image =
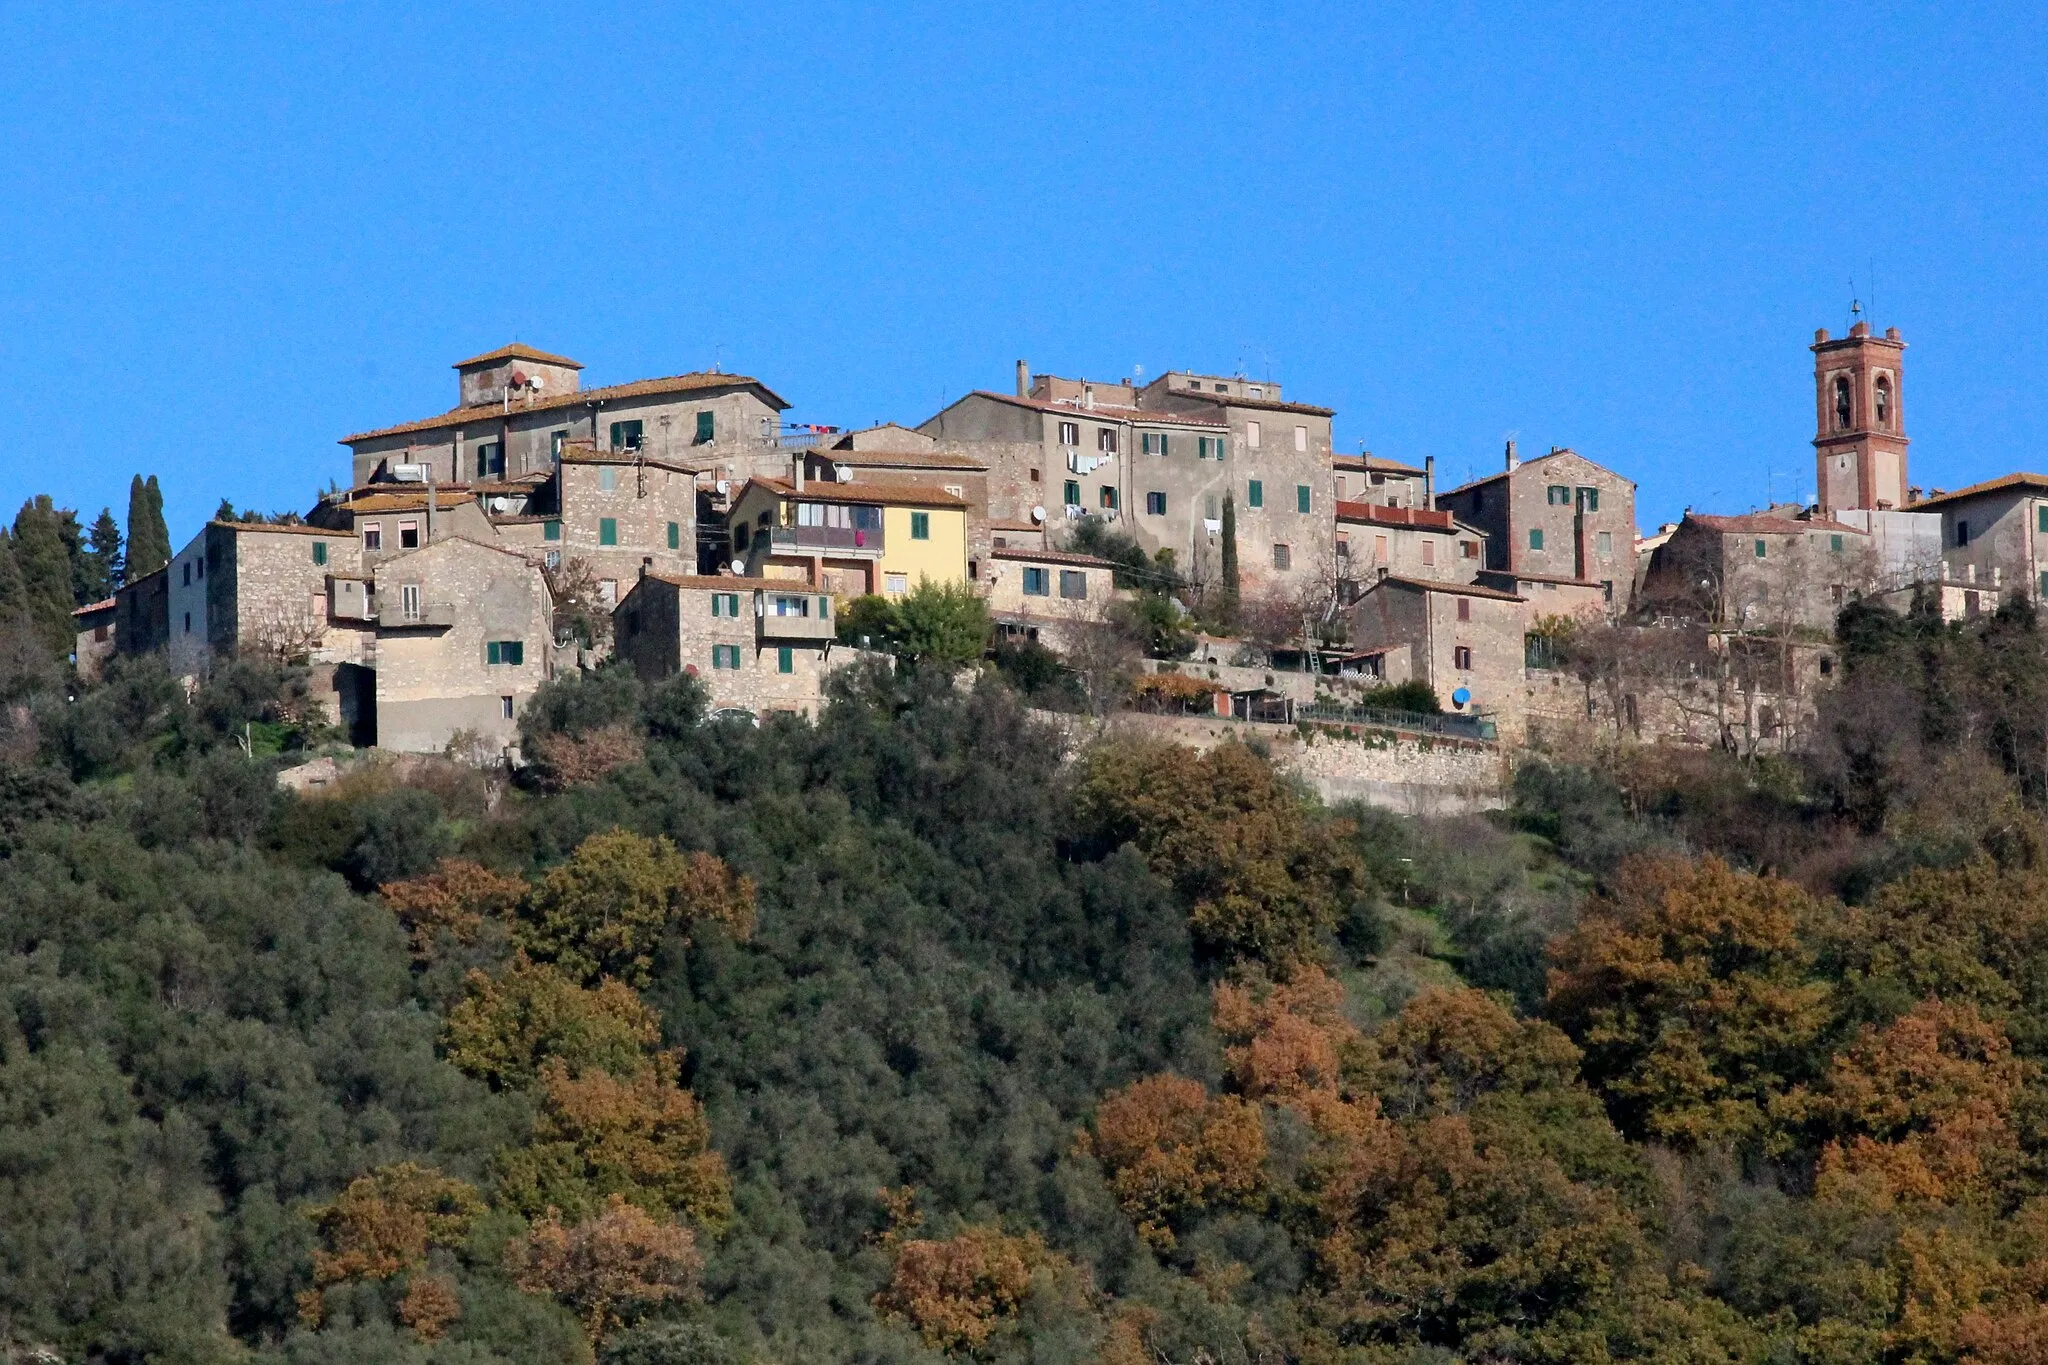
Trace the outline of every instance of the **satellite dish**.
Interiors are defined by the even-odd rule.
[[[540,391],[543,386],[542,380],[540,376],[536,375],[528,380],[529,387],[536,392]]]
[[[740,576],[744,576],[745,572],[745,566],[743,562],[738,560],[733,560],[729,566],[734,575]]]
[[[1034,523],[1043,523],[1046,518],[1046,509],[1041,505],[1035,506],[1031,509],[1031,516]]]
[[[1460,687],[1453,692],[1451,698],[1455,706],[1462,708],[1470,702],[1472,696],[1468,688]]]

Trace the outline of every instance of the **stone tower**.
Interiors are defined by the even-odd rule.
[[[1827,329],[1817,330],[1814,343],[1817,414],[1817,500],[1823,509],[1903,509],[1908,505],[1907,446],[1903,420],[1902,355],[1905,345],[1897,328],[1888,328],[1882,338],[1872,335],[1868,322],[1857,321],[1846,338],[1832,339]]]

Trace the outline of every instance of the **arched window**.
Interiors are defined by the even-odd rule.
[[[1891,403],[1891,389],[1888,377],[1880,376],[1875,381],[1875,391],[1874,404],[1876,424],[1881,430],[1890,426]]]
[[[1837,430],[1846,430],[1850,427],[1852,413],[1850,380],[1845,376],[1837,378],[1835,382],[1835,420]]]

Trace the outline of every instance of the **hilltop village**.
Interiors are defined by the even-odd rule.
[[[1247,377],[1170,371],[1144,384],[1036,374],[1021,360],[1008,390],[975,390],[919,423],[848,430],[785,421],[791,403],[758,378],[709,371],[586,387],[578,361],[515,344],[455,363],[456,402],[445,412],[347,435],[348,476],[301,515],[212,520],[165,564],[76,612],[79,670],[93,674],[111,654],[161,651],[186,676],[241,653],[311,665],[318,699],[355,745],[438,753],[456,741],[510,754],[522,707],[547,678],[617,656],[649,681],[689,672],[704,682],[714,714],[816,713],[830,672],[878,643],[869,627],[891,608],[978,597],[996,649],[1042,656],[1097,711],[1133,706],[1249,722],[1372,724],[1510,746],[1592,730],[1751,751],[1793,743],[1835,661],[1834,622],[1847,603],[1870,600],[1962,618],[1993,610],[2003,595],[2048,596],[2048,478],[2016,472],[1949,493],[1909,484],[1901,334],[1856,322],[1845,337],[1814,336],[1816,502],[1721,514],[1696,511],[1643,535],[1629,475],[1566,449],[1505,453],[1492,475],[1441,489],[1434,466],[1338,451],[1332,410]]]

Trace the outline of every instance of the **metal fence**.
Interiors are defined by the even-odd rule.
[[[1357,725],[1416,732],[1479,742],[1490,742],[1498,739],[1494,721],[1478,716],[1395,711],[1376,708],[1320,704],[1296,705],[1293,713],[1297,722]]]

